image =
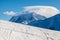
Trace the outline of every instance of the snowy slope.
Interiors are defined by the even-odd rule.
[[[60,40],[60,31],[55,31],[41,28],[39,28],[31,26],[20,24],[7,21],[1,20],[0,21],[0,40]]]

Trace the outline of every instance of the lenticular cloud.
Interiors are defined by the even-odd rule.
[[[30,13],[32,12],[46,17],[48,18],[53,16],[57,14],[59,14],[59,10],[57,8],[50,6],[26,6],[28,7],[24,7],[24,11],[26,12],[26,11]]]

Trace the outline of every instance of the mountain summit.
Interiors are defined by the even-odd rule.
[[[59,10],[57,8],[49,6],[27,6],[29,7],[24,7],[24,10],[22,14],[15,16],[14,16],[9,20],[13,22],[25,24],[35,26],[45,28],[55,30],[60,30],[60,17]]]
[[[22,14],[17,16],[14,16],[9,20],[13,22],[20,23],[27,24],[33,21],[39,20],[43,20],[47,18],[46,17],[33,13],[24,13],[26,14]]]

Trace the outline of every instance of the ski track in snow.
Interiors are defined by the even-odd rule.
[[[7,21],[0,20],[0,40],[60,40],[60,31],[55,31],[41,28],[39,28],[31,26],[20,24]]]

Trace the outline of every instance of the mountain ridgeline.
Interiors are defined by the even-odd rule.
[[[29,25],[35,26],[39,27],[46,28],[54,30],[60,30],[60,14],[58,14],[54,16],[46,19],[44,20],[40,20],[34,21],[28,24]]]
[[[33,13],[25,13],[27,14],[16,15],[18,16],[13,16],[10,20],[10,21],[18,23],[26,24],[30,24],[28,23],[38,20],[42,20],[46,19],[46,17]]]
[[[49,18],[47,18],[43,16],[37,14],[33,15],[33,13],[29,13],[31,14],[24,14],[16,16],[13,16],[10,20],[10,21],[18,23],[21,23],[29,25],[38,27],[45,28],[53,30],[57,30],[60,31],[60,14],[58,14]]]

